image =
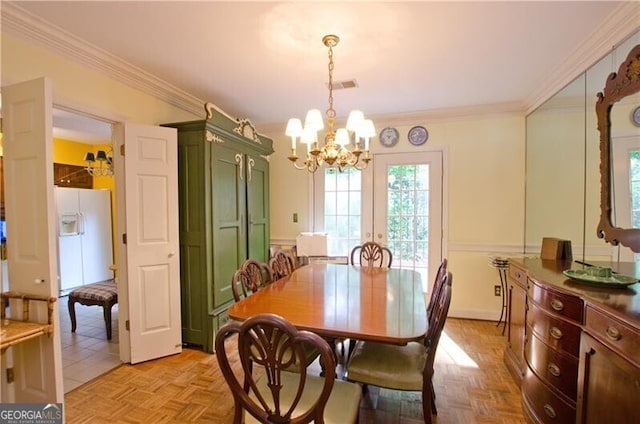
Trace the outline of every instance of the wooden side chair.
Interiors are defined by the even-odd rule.
[[[223,375],[233,395],[235,409],[233,423],[238,424],[244,422],[301,424],[310,422],[332,424],[357,423],[362,389],[356,384],[336,379],[334,354],[326,341],[316,334],[306,331],[299,331],[282,317],[272,314],[258,314],[241,323],[230,321],[219,330],[215,339],[216,357]],[[327,364],[326,375],[322,377],[308,374],[304,367],[297,373],[284,372],[292,363],[304,361],[304,345],[309,345],[320,352],[321,358]],[[228,358],[237,352],[243,372],[234,371]]]
[[[256,292],[262,287],[254,281],[250,276],[248,272],[241,268],[234,272],[231,283],[232,292],[235,302],[238,302],[244,298],[247,297]]]
[[[248,259],[242,264],[241,268],[248,274],[250,279],[258,286],[262,287],[272,282],[273,280],[272,275],[272,271],[268,264],[269,263],[260,262],[254,259]]]
[[[444,257],[439,267],[434,280],[434,284],[432,288],[432,292],[430,296],[429,302],[427,306],[427,316],[430,322],[431,315],[431,311],[433,308],[435,303],[439,296],[439,292],[443,286],[443,281],[448,271],[448,259]]]
[[[237,302],[249,296],[265,287],[266,286],[252,278],[249,272],[242,268],[240,268],[233,273],[232,280],[232,291],[235,302]],[[319,352],[310,345],[305,345],[305,354],[303,363],[305,368],[315,361],[315,359],[319,356]],[[288,370],[292,372],[300,372],[300,362],[299,362],[292,365]]]
[[[272,257],[269,261],[269,266],[272,271],[272,278],[275,280],[290,275],[295,270],[296,266],[296,262],[294,257],[285,251],[281,249],[275,251]]]
[[[437,414],[432,380],[436,350],[447,316],[451,300],[453,276],[448,272],[439,283],[443,285],[438,291],[438,297],[434,301],[427,331],[423,342],[412,342],[402,346],[373,342],[359,342],[348,363],[348,380],[361,383],[365,385],[373,385],[390,389],[408,391],[422,391],[422,397],[424,420],[428,424],[432,423],[432,414]]]
[[[393,256],[391,251],[386,247],[374,242],[365,242],[364,244],[354,247],[350,254],[350,263],[354,265],[358,265],[372,267],[383,267],[390,268],[392,263]]]

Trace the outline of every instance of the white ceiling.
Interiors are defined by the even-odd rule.
[[[549,87],[571,57],[621,3],[610,1],[568,1],[564,2],[486,1],[340,2],[142,1],[132,2],[71,1],[12,2],[47,21],[47,25],[77,36],[203,101],[211,101],[234,117],[249,117],[260,131],[260,125],[282,125],[291,116],[302,117],[309,108],[327,109],[327,51],[321,40],[323,35],[334,32],[342,39],[334,51],[334,81],[356,79],[358,88],[334,91],[334,106],[340,119],[356,107],[374,118],[394,115],[497,104],[511,104],[525,111],[538,101],[541,88]]]

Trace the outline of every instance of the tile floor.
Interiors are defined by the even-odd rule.
[[[65,394],[84,383],[120,365],[118,337],[118,307],[117,303],[112,309],[112,340],[107,340],[102,308],[98,306],[86,306],[76,303],[75,308],[76,312],[77,328],[75,333],[71,333],[71,324],[67,304],[68,297],[64,296],[59,299],[59,306],[61,329],[62,353],[64,388]]]

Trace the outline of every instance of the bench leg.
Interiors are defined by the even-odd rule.
[[[113,304],[114,303],[106,303],[103,307],[103,312],[105,323],[106,328],[107,340],[111,340],[112,336],[112,320],[111,311]]]
[[[71,331],[73,334],[76,330],[76,323],[75,304],[76,300],[70,297],[68,300],[68,308],[71,321]]]

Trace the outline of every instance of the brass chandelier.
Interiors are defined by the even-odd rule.
[[[350,167],[360,170],[364,169],[370,161],[369,140],[377,134],[372,120],[366,119],[361,111],[357,110],[351,111],[347,120],[346,128],[334,129],[336,113],[333,107],[333,48],[339,43],[339,37],[335,35],[325,35],[322,40],[323,44],[328,48],[329,94],[329,107],[326,111],[328,129],[324,137],[324,145],[320,146],[318,139],[318,132],[325,129],[320,110],[312,109],[307,112],[304,128],[300,119],[292,118],[288,121],[285,134],[291,138],[291,154],[288,158],[297,169],[305,169],[311,173],[315,172],[325,164],[331,168],[336,168],[341,172]],[[297,163],[296,141],[299,137],[300,142],[307,145],[307,152],[302,166]],[[351,134],[354,134],[353,151],[347,147],[351,144]]]

